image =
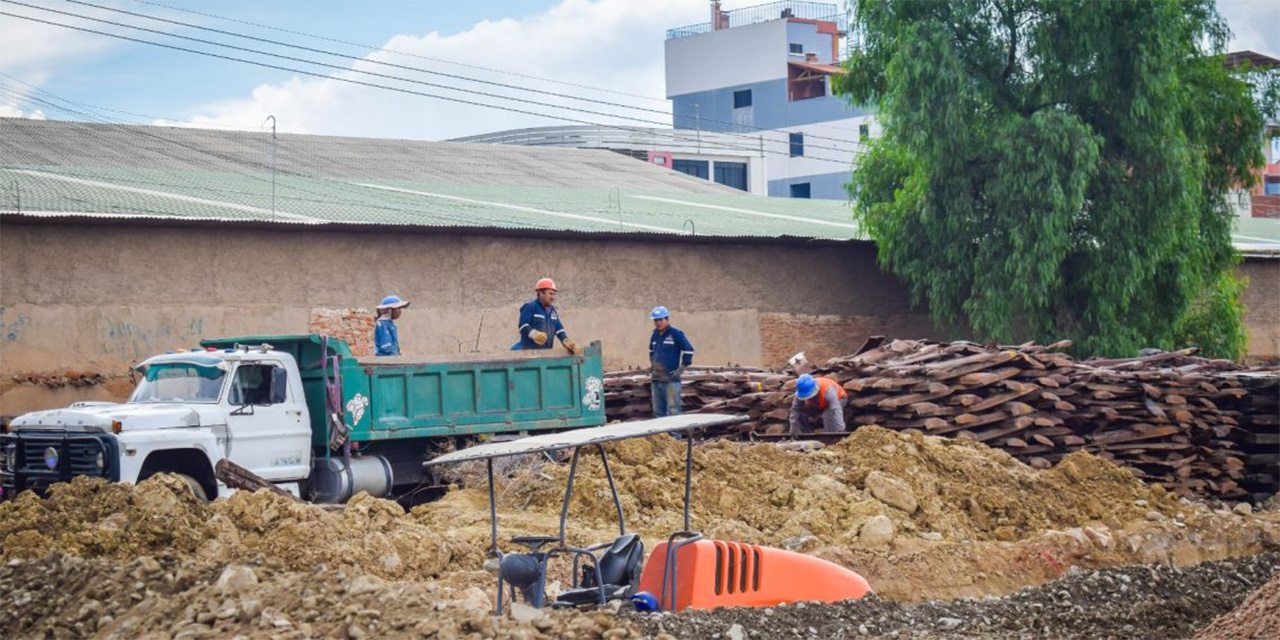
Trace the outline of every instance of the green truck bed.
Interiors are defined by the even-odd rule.
[[[292,354],[300,367],[316,447],[324,447],[329,440],[324,398],[325,386],[322,353],[338,357],[345,420],[353,442],[573,428],[605,424],[601,343],[593,341],[582,354],[574,356],[557,349],[542,351],[517,351],[469,356],[355,358],[344,341],[312,334],[306,335],[234,337],[201,341],[203,347],[223,348],[268,343],[276,350]],[[327,374],[331,382],[334,374],[330,358]]]

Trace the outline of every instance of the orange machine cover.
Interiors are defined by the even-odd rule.
[[[857,573],[822,559],[780,549],[727,541],[701,540],[680,548],[677,554],[677,588],[674,611],[687,608],[704,609],[727,606],[764,607],[799,601],[831,602],[860,598],[871,592],[868,582]],[[639,589],[653,594],[667,611],[672,608],[663,601],[662,581],[666,558],[667,542],[656,545],[645,565]]]

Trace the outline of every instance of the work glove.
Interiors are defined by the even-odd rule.
[[[538,346],[542,346],[547,343],[548,337],[546,333],[536,330],[532,330],[529,332],[529,336]]]
[[[562,340],[562,344],[571,354],[576,355],[580,352],[580,348],[571,340],[566,338]]]
[[[678,381],[683,373],[684,367],[678,367],[670,371],[670,379],[673,381]]]

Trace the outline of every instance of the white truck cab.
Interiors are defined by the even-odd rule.
[[[8,498],[27,488],[42,491],[52,483],[69,481],[77,474],[135,483],[161,472],[181,474],[200,498],[211,499],[231,492],[214,477],[214,465],[224,457],[297,495],[311,472],[312,434],[299,368],[292,356],[266,345],[218,350],[197,350],[153,356],[135,367],[139,380],[127,403],[81,402],[64,409],[35,412],[16,417],[0,440],[0,485]]]

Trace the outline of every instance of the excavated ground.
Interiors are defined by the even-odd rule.
[[[3,637],[113,635],[289,634],[311,636],[506,634],[515,637],[653,634],[643,621],[620,622],[610,614],[563,614],[495,624],[485,616],[494,579],[481,569],[489,543],[487,496],[477,468],[456,469],[459,488],[406,514],[396,503],[360,495],[336,511],[261,492],[200,504],[177,478],[159,476],[136,487],[83,479],[55,487],[44,501],[30,494],[0,505],[0,555],[7,564],[0,575]],[[878,594],[874,606],[1002,595],[1057,579],[1068,571],[1152,563],[1181,567],[1280,550],[1280,512],[1242,513],[1179,499],[1088,453],[1072,454],[1051,470],[1037,471],[980,444],[864,428],[837,445],[810,452],[788,450],[774,445],[719,442],[696,446],[693,524],[711,536],[790,548],[825,558],[864,574]],[[629,528],[642,534],[649,546],[681,526],[684,444],[665,436],[613,444],[610,466],[620,487]],[[498,488],[501,535],[555,534],[567,465],[531,458],[505,462]],[[597,456],[586,456],[580,464],[568,532],[570,542],[587,545],[616,537],[616,517]],[[1237,605],[1245,592],[1214,586],[1225,604],[1210,617]],[[245,581],[245,570],[254,576],[252,584],[229,591],[224,582]],[[568,579],[564,568],[555,569],[551,591]]]

